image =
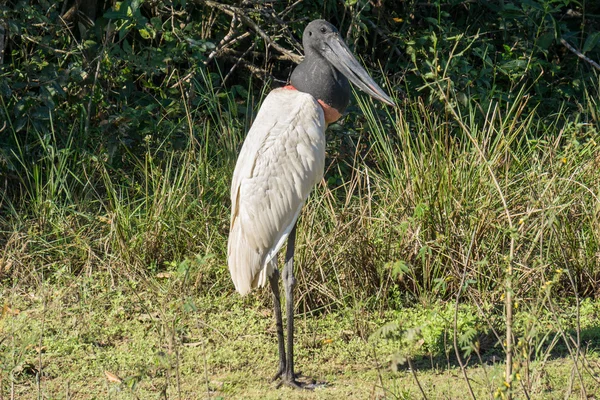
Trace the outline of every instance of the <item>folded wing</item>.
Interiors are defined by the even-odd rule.
[[[255,286],[263,286],[273,271],[277,253],[282,247],[297,219],[303,205],[315,184],[319,182],[323,175],[325,152],[325,122],[322,108],[311,95],[294,90],[276,89],[267,96],[246,138],[238,159],[232,180],[231,193],[232,210],[228,248],[228,263],[231,276],[237,291],[244,296]]]

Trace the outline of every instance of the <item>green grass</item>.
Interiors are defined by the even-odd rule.
[[[16,287],[3,289],[4,309],[0,327],[2,335],[2,394],[5,398],[32,399],[40,398],[69,399],[111,398],[115,399],[186,398],[356,398],[418,398],[419,392],[415,378],[404,363],[397,366],[397,354],[407,348],[402,340],[385,340],[372,333],[390,321],[421,330],[422,334],[410,345],[412,365],[418,380],[430,398],[464,398],[466,388],[452,351],[444,346],[444,331],[451,323],[452,305],[439,303],[427,308],[420,307],[376,312],[355,308],[319,315],[305,313],[297,317],[296,357],[299,371],[328,385],[309,393],[296,392],[286,388],[276,389],[269,381],[277,362],[274,325],[270,308],[256,297],[243,298],[213,289],[188,298],[181,293],[182,276],[175,273],[146,281],[123,280],[114,286],[108,274],[97,273],[89,277],[62,276],[63,282],[40,286],[37,290],[24,293]],[[540,399],[577,398],[581,384],[573,374],[573,364],[566,349],[556,348],[545,358],[532,359],[528,369],[519,369],[520,376],[531,397]],[[478,399],[486,398],[503,386],[502,357],[492,340],[480,348],[481,360],[472,353],[466,370]],[[582,309],[581,330],[588,333],[585,357],[578,362],[588,393],[597,393],[600,363],[597,327],[600,303],[588,301]],[[547,316],[542,322],[552,335],[562,327]],[[566,307],[555,315],[568,319],[574,311],[573,307]],[[464,316],[477,315],[475,308],[466,306]],[[466,323],[473,328],[482,328],[477,324]],[[523,392],[517,387],[516,393],[520,398]]]
[[[93,154],[71,145],[81,121],[54,123],[51,135],[37,133],[37,162],[31,163],[25,150],[17,147],[11,189],[1,194],[0,239],[5,250],[0,256],[2,315],[0,322],[0,398],[290,398],[418,398],[418,381],[429,398],[466,398],[469,383],[476,398],[507,395],[504,374],[507,305],[514,307],[513,391],[518,398],[560,398],[590,395],[598,392],[598,289],[600,282],[600,141],[597,103],[592,95],[577,114],[541,114],[528,100],[525,87],[507,102],[459,106],[451,91],[439,91],[446,108],[427,107],[420,98],[403,101],[398,109],[388,109],[361,97],[343,122],[329,129],[326,174],[307,203],[300,220],[296,262],[299,370],[330,385],[313,393],[293,393],[267,383],[276,361],[270,297],[266,289],[241,300],[234,292],[224,264],[229,221],[228,194],[230,177],[249,118],[232,94],[219,92],[201,75],[194,85],[201,101],[191,103],[184,93],[180,102],[188,107],[179,120],[167,113],[157,120],[156,135],[147,135],[142,150],[121,153],[122,162],[114,163],[112,150],[101,143]],[[259,103],[249,95],[244,104]]]

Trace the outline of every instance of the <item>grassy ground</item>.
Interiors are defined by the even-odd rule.
[[[439,88],[445,107],[427,106],[422,99],[405,99],[397,109],[384,108],[360,97],[340,124],[329,127],[325,177],[305,205],[299,225],[295,267],[297,279],[297,368],[327,385],[307,394],[273,387],[269,380],[277,361],[270,297],[266,291],[241,299],[235,295],[224,264],[229,215],[228,192],[233,166],[258,97],[243,102],[248,113],[236,114],[237,102],[231,93],[217,92],[198,76],[197,89],[207,100],[178,120],[162,115],[136,152],[114,153],[102,144],[93,153],[71,145],[81,135],[82,120],[37,136],[35,163],[24,146],[16,148],[9,190],[0,193],[0,299],[3,309],[0,324],[0,399],[169,398],[418,398],[424,392],[428,398],[506,397],[506,337],[514,338],[511,382],[517,398],[595,398],[599,389],[598,343],[600,270],[600,140],[596,83],[591,83],[589,100],[576,112],[537,113],[524,88],[506,100],[459,105],[456,94]]]
[[[77,9],[81,1],[47,2],[0,2],[0,41],[6,41],[0,72],[0,399],[305,398],[508,398],[510,387],[518,399],[597,398],[599,390],[600,204],[600,78],[590,62],[598,56],[598,2],[567,0],[505,2],[356,2],[235,2],[249,13],[248,19],[224,15],[203,1],[95,1],[115,8],[91,24]],[[341,120],[328,128],[325,174],[304,208],[299,222],[295,268],[297,280],[297,368],[327,385],[313,392],[294,392],[268,383],[277,360],[270,295],[264,290],[242,299],[235,294],[226,268],[230,181],[241,144],[271,83],[242,73],[246,60],[284,80],[291,65],[277,60],[248,21],[254,21],[283,46],[292,46],[304,18],[318,15],[340,21],[350,45],[373,66],[381,55],[383,72],[372,74],[399,105],[393,109],[357,94]],[[272,5],[283,12],[277,16],[267,9]]]
[[[297,370],[326,384],[310,393],[275,387],[269,379],[274,372],[277,358],[272,314],[264,295],[241,298],[230,291],[212,290],[190,296],[175,273],[150,280],[113,281],[108,273],[77,277],[66,275],[26,292],[16,287],[3,289],[4,308],[0,322],[2,379],[0,399],[136,399],[169,398],[340,399],[420,398],[417,379],[428,398],[464,399],[469,395],[466,381],[452,351],[429,337],[427,327],[440,313],[425,313],[422,307],[382,312],[369,312],[358,307],[326,313],[305,313],[298,316],[296,346]],[[545,351],[554,337],[560,339],[559,326],[548,319],[543,324],[553,333],[547,341],[538,341],[539,351],[518,369],[521,387],[516,389],[517,398],[524,398],[525,388],[530,398],[543,399],[581,398],[584,393],[590,398],[600,393],[600,332],[599,328],[600,301],[580,307],[582,342],[587,354],[579,354],[576,369],[572,353],[559,344]],[[476,398],[489,398],[502,393],[504,368],[503,359],[494,340],[481,343],[481,360],[472,352],[465,370]],[[398,323],[410,320],[422,330],[419,349],[411,353],[411,370],[405,362],[392,372],[398,352],[405,348],[400,339],[377,339],[377,330],[391,321]],[[566,306],[559,316],[568,318],[575,309]],[[444,304],[429,307],[443,314]]]

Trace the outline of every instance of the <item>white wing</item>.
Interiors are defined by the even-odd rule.
[[[231,188],[232,211],[228,247],[228,262],[231,276],[237,291],[244,296],[255,286],[263,286],[273,271],[272,260],[283,245],[296,221],[303,205],[315,184],[319,182],[323,175],[325,152],[325,122],[322,108],[311,95],[294,90],[275,89],[266,97],[246,138],[237,161]]]

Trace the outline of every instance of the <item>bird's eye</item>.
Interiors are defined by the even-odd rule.
[[[323,34],[327,32],[327,29],[324,27],[323,26],[320,30],[322,34],[323,32]]]
[[[309,36],[312,36],[312,31],[309,31]]]

